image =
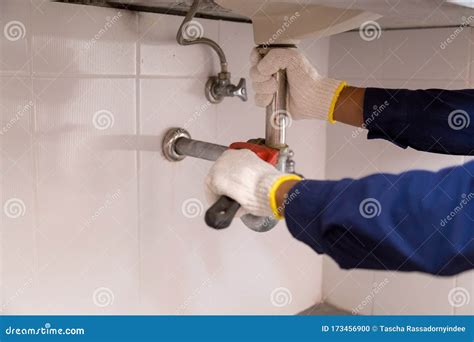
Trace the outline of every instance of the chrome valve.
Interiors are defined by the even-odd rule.
[[[242,77],[237,85],[233,85],[231,82],[231,74],[228,72],[221,72],[216,76],[211,76],[206,83],[205,94],[209,102],[214,103],[219,103],[226,97],[239,97],[243,101],[247,101],[247,97],[246,80]]]
[[[194,0],[190,9],[182,23],[179,29],[176,37],[177,41],[180,45],[184,45],[203,44],[208,46],[214,50],[218,56],[220,63],[220,71],[217,76],[213,76],[208,79],[205,88],[205,94],[208,101],[214,104],[220,103],[225,97],[239,97],[242,101],[247,101],[247,92],[245,79],[242,77],[237,85],[233,85],[231,82],[231,75],[228,71],[228,66],[225,54],[221,47],[214,41],[208,38],[202,37],[202,34],[193,35],[193,20],[200,7],[201,0]]]

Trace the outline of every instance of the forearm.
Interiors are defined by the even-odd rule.
[[[334,111],[333,117],[335,121],[368,129],[368,139],[385,139],[403,148],[411,147],[417,150],[444,154],[467,155],[474,155],[474,124],[470,124],[474,119],[474,89],[454,90],[436,89],[418,90],[346,87],[338,97]]]
[[[364,104],[364,121],[369,132],[368,139],[384,139],[392,142],[404,148],[411,147],[416,150],[455,155],[471,155],[474,151],[474,126],[471,122],[474,114],[474,90],[450,90],[434,89],[422,90],[388,89],[367,88]]]
[[[437,89],[419,90],[346,87],[338,97],[333,115],[334,121],[368,129],[368,139],[385,139],[403,148],[411,147],[417,150],[443,154],[466,155],[474,155],[474,124],[470,124],[474,119],[474,90],[445,90]]]
[[[294,184],[288,193],[291,200],[286,204],[285,216],[288,227],[294,237],[310,246],[317,252],[329,255],[343,268],[358,268],[407,271],[418,271],[441,275],[452,275],[472,268],[474,263],[474,233],[470,217],[474,217],[474,194],[469,191],[473,188],[474,161],[465,165],[436,172],[412,171],[398,175],[380,174],[363,178],[359,180],[347,179],[339,181],[302,181]],[[451,212],[461,205],[463,210],[452,217]]]
[[[343,89],[338,98],[334,109],[333,118],[335,121],[358,127],[363,126],[363,112],[365,92],[365,88],[359,88],[348,86]],[[276,201],[278,209],[281,215],[284,215],[285,206],[285,201],[291,188],[295,186],[299,181],[291,180],[281,184],[275,194]]]
[[[337,100],[334,110],[333,119],[338,122],[343,123],[354,126],[361,127],[363,124],[364,118],[363,112],[364,106],[365,88],[359,88],[348,86],[341,92]]]
[[[285,209],[287,205],[287,201],[289,197],[290,192],[293,187],[301,181],[297,180],[288,180],[290,181],[283,182],[278,188],[275,193],[275,197],[278,211],[281,216],[284,216],[285,212]]]

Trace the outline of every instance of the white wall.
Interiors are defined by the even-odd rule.
[[[1,267],[2,311],[7,314],[113,314],[117,313],[192,314],[292,314],[318,302],[321,296],[321,258],[293,239],[282,224],[267,234],[257,234],[247,229],[239,222],[226,231],[213,231],[204,225],[202,212],[207,206],[203,192],[203,179],[211,163],[189,159],[172,165],[160,155],[160,142],[164,131],[171,126],[186,126],[195,138],[223,143],[263,136],[263,113],[250,102],[243,103],[236,99],[227,99],[219,106],[207,105],[202,91],[207,77],[218,70],[214,52],[203,46],[179,47],[174,40],[181,17],[123,12],[116,21],[117,10],[52,3],[40,0],[0,1],[0,106],[2,129],[0,136],[1,164],[1,237]],[[205,20],[200,20],[206,36],[219,41],[227,54],[234,81],[248,73],[248,56],[252,45],[251,25]],[[325,141],[325,124],[315,123],[294,123],[289,140],[295,151],[298,170],[310,177],[324,177]],[[304,43],[305,47],[323,72],[327,69],[328,40]],[[281,307],[272,303],[271,293],[279,287],[284,287],[283,297],[291,293],[291,300]],[[96,113],[113,118],[113,125],[102,131],[92,122]],[[3,29],[13,21],[19,21],[24,37],[6,36]],[[183,214],[182,204],[191,199],[198,207],[198,216],[190,219]],[[12,203],[20,206],[19,216],[9,207]]]
[[[472,70],[472,54],[474,35],[471,29],[467,28],[442,50],[440,46],[454,32],[454,28],[442,29],[400,30],[382,32],[380,39],[365,42],[356,31],[332,37],[330,41],[330,76],[348,80],[349,84],[378,87],[405,88],[442,88],[455,89],[472,87],[474,83],[474,74]],[[468,272],[456,277],[440,278],[413,273],[404,273],[360,271],[343,271],[332,261],[325,257],[323,271],[323,300],[351,311],[362,304],[361,314],[474,314],[474,284],[473,272]],[[466,157],[446,156],[401,149],[385,141],[377,140],[368,141],[365,134],[353,136],[354,128],[336,124],[328,129],[327,156],[326,170],[328,178],[357,177],[379,172],[400,172],[410,169],[427,169],[436,170],[446,166],[462,163]],[[471,301],[459,307],[452,307],[448,298],[450,291],[456,287],[463,288],[454,290],[462,296],[465,288],[470,293]],[[380,289],[379,293],[375,294],[374,287]]]
[[[20,216],[1,208],[1,266],[2,311],[7,314],[46,313],[90,313],[219,314],[224,313],[293,314],[321,300],[321,258],[292,238],[283,225],[266,234],[255,234],[239,223],[220,233],[205,227],[202,214],[190,219],[183,214],[182,204],[191,199],[207,208],[201,184],[210,163],[189,159],[177,164],[167,163],[159,153],[161,136],[169,126],[186,126],[195,138],[224,144],[263,135],[263,113],[252,104],[230,99],[217,106],[206,105],[202,89],[207,77],[217,71],[217,62],[213,52],[204,47],[178,47],[174,39],[181,17],[126,12],[103,34],[98,32],[117,14],[117,10],[52,3],[40,0],[0,1],[0,162],[2,207],[16,201],[24,208]],[[435,87],[458,88],[472,86],[471,56],[473,33],[467,29],[442,51],[439,46],[454,30],[450,29],[383,32],[379,40],[364,42],[356,32],[330,38],[330,74],[358,85],[419,88]],[[324,123],[294,121],[289,140],[296,153],[297,169],[309,178],[327,178],[357,177],[376,172],[422,168],[435,169],[463,162],[463,158],[436,155],[401,149],[382,141],[366,141],[364,135],[352,139],[353,129],[340,125],[330,126],[327,145]],[[363,302],[375,286],[387,278],[388,284],[361,312],[368,314],[474,314],[474,302],[455,309],[448,302],[448,292],[458,286],[474,291],[472,273],[442,279],[416,274],[341,270],[328,259],[324,261],[323,300],[350,310]],[[234,81],[247,75],[247,59],[253,41],[250,25],[200,19],[206,36],[218,40],[226,51]],[[323,73],[327,70],[329,42],[306,41],[300,46]],[[93,126],[94,113],[106,110],[113,116],[114,125],[102,131]],[[24,25],[25,38],[9,41],[3,29],[14,20]],[[271,295],[276,288],[287,288],[292,302],[280,308],[272,304]],[[101,38],[91,43],[97,33]]]

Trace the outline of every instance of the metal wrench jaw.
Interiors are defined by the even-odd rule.
[[[250,214],[246,214],[241,217],[241,221],[250,229],[257,232],[266,232],[272,229],[277,225],[279,221],[273,218],[269,217],[265,217],[257,216]]]

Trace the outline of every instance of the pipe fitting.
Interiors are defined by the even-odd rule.
[[[221,70],[217,76],[211,76],[208,80],[205,87],[205,95],[208,101],[214,104],[220,103],[226,97],[238,97],[243,101],[247,101],[247,92],[245,79],[242,77],[237,85],[233,85],[231,82],[231,75],[228,71],[228,66],[225,54],[221,47],[214,41],[208,38],[202,37],[195,37],[195,39],[186,38],[185,32],[188,26],[191,27],[191,22],[195,16],[199,8],[200,0],[194,0],[194,1],[189,11],[185,17],[178,30],[176,38],[178,44],[183,45],[203,44],[208,46],[214,50],[218,56],[220,62]]]

